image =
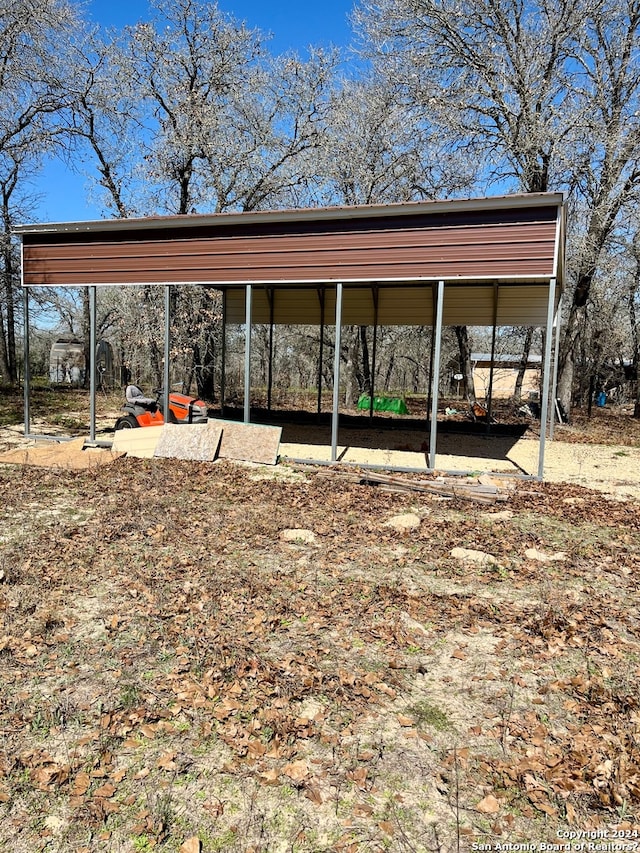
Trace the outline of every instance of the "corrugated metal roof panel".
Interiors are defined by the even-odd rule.
[[[524,325],[537,326],[546,325],[547,313],[548,289],[544,286],[527,285],[529,286],[505,287],[500,287],[499,292],[498,308],[497,317],[498,325],[519,325],[524,324],[520,318],[525,315],[529,318]]]
[[[377,285],[378,311],[378,325],[433,325],[433,288],[429,282],[413,286]],[[493,285],[477,286],[445,287],[443,325],[492,325],[494,290]],[[498,288],[497,325],[520,325],[522,316],[528,317],[527,324],[537,326],[546,324],[548,291],[546,287],[522,285]],[[285,288],[275,290],[273,294],[274,304],[273,317],[275,324],[321,324],[320,299],[316,288]],[[373,290],[369,287],[347,287],[343,288],[343,308],[342,317],[344,325],[373,325],[375,318]],[[229,323],[245,324],[245,292],[243,288],[227,290],[227,319]],[[266,288],[252,287],[252,318],[254,323],[269,323],[271,314]],[[335,288],[328,286],[325,290],[325,325],[333,325],[335,318]]]

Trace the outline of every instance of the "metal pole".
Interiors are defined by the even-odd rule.
[[[543,376],[543,390],[542,403],[540,415],[540,437],[539,448],[538,479],[543,480],[544,462],[544,457],[546,437],[549,396],[549,387],[551,352],[552,350],[552,329],[554,317],[554,311],[556,279],[550,279],[545,345]]]
[[[221,354],[220,398],[220,415],[224,416],[225,399],[226,389],[226,335],[227,313],[227,289],[222,290],[222,331]]]
[[[95,441],[96,435],[96,328],[96,286],[89,286],[88,290],[90,323],[90,355],[88,368],[90,372],[90,380],[89,384],[90,392],[90,441]]]
[[[319,355],[318,378],[317,411],[317,415],[320,416],[322,409],[322,380],[323,366],[324,344],[325,310],[325,288],[320,288],[318,292],[320,303],[320,336]]]
[[[437,426],[438,398],[438,384],[440,361],[442,333],[443,302],[444,300],[444,280],[438,281],[436,308],[433,331],[435,337],[432,381],[431,385],[432,401],[430,431],[429,468],[435,469]]]
[[[29,290],[23,285],[24,319],[23,353],[24,359],[23,373],[24,375],[24,436],[30,435],[30,344],[29,325]],[[24,265],[21,265],[22,270]]]
[[[561,293],[559,299],[555,320],[555,342],[552,387],[552,401],[550,409],[550,427],[549,438],[552,442],[554,438],[554,432],[557,394],[558,365],[559,357],[560,329],[562,313],[563,293]]]
[[[374,318],[373,335],[370,380],[370,406],[369,415],[372,419],[374,410],[375,378],[377,343],[378,317],[378,288],[374,286],[372,289],[372,294],[374,309]]]
[[[273,288],[267,289],[267,296],[269,300],[270,318],[269,341],[268,375],[267,404],[267,408],[268,412],[271,412],[272,393],[272,385],[273,375],[272,371],[273,349],[274,319],[274,308],[275,292]]]
[[[163,410],[165,423],[169,423],[169,417],[170,413],[169,406],[169,396],[170,392],[169,383],[170,341],[171,311],[171,285],[165,285],[164,300],[164,353],[163,376]]]
[[[336,285],[335,347],[334,360],[333,393],[332,426],[331,429],[331,461],[335,462],[337,458],[338,426],[339,414],[339,397],[341,342],[342,306],[342,300],[343,286],[340,281]]]
[[[496,343],[497,321],[498,299],[498,285],[495,283],[493,293],[493,323],[491,349],[491,357],[488,392],[487,407],[487,419],[486,432],[490,433],[491,418],[492,412],[492,403],[494,372],[494,366]]]
[[[435,311],[432,311],[432,331],[430,347],[430,357],[428,383],[426,417],[426,422],[429,423],[430,419],[430,414],[432,406],[432,393],[433,371],[434,350],[435,342],[435,336],[434,332],[435,328]],[[431,288],[432,294],[432,305],[435,307],[437,300],[437,291],[436,286],[434,283]]]
[[[251,403],[250,397],[251,391],[251,335],[252,313],[252,285],[247,284],[245,290],[245,358],[244,381],[244,423],[250,423],[250,417],[251,413],[250,409]]]

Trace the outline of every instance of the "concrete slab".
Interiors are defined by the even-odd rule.
[[[154,457],[172,458],[199,461],[213,461],[217,456],[223,431],[221,426],[210,421],[205,424],[165,424],[155,448]]]
[[[298,459],[304,459],[322,462],[331,462],[331,445],[308,444],[288,442],[280,444],[280,452],[281,458]],[[338,446],[337,451],[339,458],[346,449],[346,446]]]
[[[408,468],[427,469],[427,459],[425,453],[400,450],[382,449],[375,449],[350,446],[339,456],[339,461],[351,464],[358,464],[377,465],[381,467]]]

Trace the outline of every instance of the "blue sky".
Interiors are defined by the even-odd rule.
[[[349,43],[351,35],[348,18],[355,0],[323,0],[319,2],[304,0],[272,0],[268,2],[257,0],[218,0],[219,8],[252,27],[273,35],[266,47],[274,54],[295,50],[305,57],[308,45],[335,46],[342,47]],[[48,161],[40,177],[34,184],[34,192],[39,198],[35,218],[39,221],[57,222],[86,220],[99,218],[102,212],[87,202],[88,189],[83,178],[71,172],[59,161]],[[87,0],[86,16],[98,24],[119,28],[149,17],[147,0]]]
[[[218,5],[221,10],[254,27],[273,34],[273,39],[269,42],[272,52],[279,53],[289,49],[297,49],[301,52],[310,44],[329,44],[344,45],[349,41],[350,32],[347,17],[353,6],[353,0],[323,0],[319,2],[310,2],[303,0],[242,0],[219,0]],[[97,23],[120,27],[148,18],[148,5],[146,0],[88,0],[86,13]]]

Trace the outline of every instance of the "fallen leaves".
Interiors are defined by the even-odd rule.
[[[484,814],[489,814],[494,815],[498,813],[500,809],[500,805],[494,794],[488,794],[475,805],[476,810]]]
[[[185,853],[203,849],[198,838],[222,836],[270,803],[288,796],[310,826],[314,815],[340,825],[342,851],[358,843],[358,826],[370,844],[393,846],[408,831],[417,849],[428,831],[408,795],[391,806],[383,794],[393,761],[403,761],[404,793],[433,781],[433,809],[449,818],[452,798],[458,795],[462,814],[483,816],[495,832],[512,833],[512,817],[580,823],[609,820],[622,808],[635,815],[640,801],[636,667],[627,666],[640,653],[635,616],[640,548],[637,519],[619,506],[603,511],[586,491],[566,505],[561,490],[531,484],[528,497],[510,494],[510,511],[487,521],[483,507],[451,510],[424,493],[394,494],[348,483],[335,493],[315,475],[295,484],[256,483],[238,469],[162,466],[163,489],[156,488],[157,467],[139,463],[97,472],[93,481],[65,474],[45,488],[73,490],[96,510],[86,526],[26,542],[11,557],[23,574],[2,582],[0,644],[6,697],[0,716],[12,757],[0,758],[0,805],[9,819],[17,814],[17,801],[47,797],[96,833],[113,831],[113,849],[134,832],[156,846],[171,832],[172,811],[194,816],[171,841]],[[423,522],[406,534],[385,526],[385,520],[413,512]],[[436,703],[452,726],[440,729],[418,710]],[[484,556],[473,562],[451,556],[465,544]],[[25,500],[42,499],[42,494],[26,475]],[[592,549],[586,541],[599,511],[601,524]],[[459,829],[462,837],[473,838],[473,821]],[[253,796],[255,811],[236,814]],[[454,735],[460,744],[451,759],[450,741]],[[460,713],[455,696],[469,703]],[[0,827],[0,847],[9,831]]]

